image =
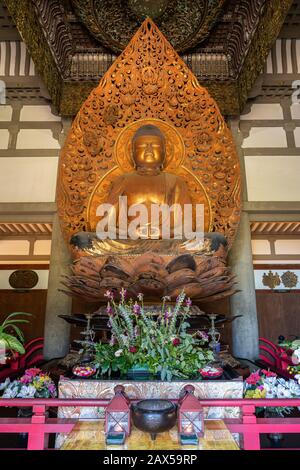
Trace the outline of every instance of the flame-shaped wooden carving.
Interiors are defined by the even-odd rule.
[[[85,102],[75,119],[64,146],[60,162],[58,186],[58,205],[63,231],[67,240],[76,232],[94,230],[89,211],[94,202],[95,191],[104,201],[114,177],[133,170],[130,160],[130,144],[133,133],[140,125],[153,120],[166,136],[167,171],[183,178],[188,185],[194,202],[204,203],[206,207],[205,218],[205,230],[221,232],[226,236],[230,246],[233,240],[238,226],[240,214],[240,174],[238,158],[231,133],[227,127],[217,105],[206,89],[200,86],[196,78],[151,20],[147,18],[124,51],[117,59]]]

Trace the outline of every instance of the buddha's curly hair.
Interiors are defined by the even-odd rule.
[[[144,125],[139,128],[135,133],[132,140],[133,146],[134,146],[136,139],[141,136],[148,135],[154,135],[159,137],[162,141],[164,149],[165,151],[165,137],[161,130],[156,126],[154,125],[148,124],[150,125]]]

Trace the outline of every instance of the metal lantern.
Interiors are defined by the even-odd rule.
[[[183,394],[179,402],[179,416],[178,420],[179,430],[180,435],[188,437],[188,436],[195,435],[198,437],[203,437],[204,433],[204,420],[203,409],[198,398],[194,394],[195,388],[191,385],[186,385],[184,388]]]
[[[130,401],[126,395],[124,387],[121,385],[117,385],[114,389],[115,395],[110,402],[106,408],[105,415],[105,432],[106,436],[111,435],[116,435],[125,434],[125,436],[129,436],[131,431]]]

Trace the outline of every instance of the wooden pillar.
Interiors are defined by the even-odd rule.
[[[71,314],[72,301],[71,298],[60,292],[61,284],[61,276],[67,274],[71,260],[70,254],[68,248],[63,239],[60,227],[58,215],[55,213],[53,221],[52,244],[50,262],[48,290],[45,320],[44,335],[45,340],[44,351],[44,355],[46,359],[58,358],[67,355],[69,348],[70,325],[58,317],[59,314]]]

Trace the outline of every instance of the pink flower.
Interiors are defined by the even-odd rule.
[[[129,347],[129,352],[132,353],[136,353],[137,352],[137,348],[133,346]]]
[[[172,342],[173,346],[178,346],[180,343],[181,342],[179,338],[174,338]]]
[[[209,339],[209,337],[206,332],[202,331],[198,331],[197,333],[200,338],[205,341],[208,341]]]
[[[251,385],[255,385],[256,383],[260,381],[261,378],[259,374],[259,371],[258,371],[254,373],[253,373],[246,379],[246,383]]]
[[[32,382],[32,377],[28,375],[25,374],[25,375],[21,377],[20,382],[24,384],[28,384]]]
[[[109,290],[108,289],[104,295],[105,298],[106,296],[109,300],[113,300],[114,296],[112,291]]]
[[[41,371],[41,369],[37,368],[30,368],[26,370],[25,369],[25,374],[34,377],[40,373]]]
[[[189,298],[188,297],[185,301],[185,303],[187,307],[191,307],[192,303],[191,299]]]
[[[139,315],[141,310],[141,308],[136,302],[133,306],[133,312],[135,315]]]
[[[121,291],[120,292],[121,299],[124,301],[126,297],[127,293],[127,290],[122,287]]]
[[[49,391],[52,395],[55,395],[56,393],[56,388],[54,384],[50,384],[48,387]]]
[[[277,374],[272,372],[268,370],[262,370],[261,372],[267,377],[277,377]]]
[[[106,308],[106,312],[108,315],[112,315],[113,313],[113,311],[112,306],[111,308],[109,301]]]

